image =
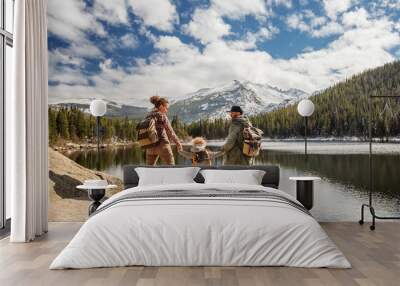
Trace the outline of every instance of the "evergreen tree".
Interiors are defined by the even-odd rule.
[[[62,108],[60,109],[49,107],[48,111],[49,115],[49,140],[50,144],[55,144],[58,138],[75,142],[79,142],[86,141],[88,139],[94,143],[96,140],[96,118],[76,108]],[[113,139],[119,140],[130,141],[136,140],[136,122],[126,117],[124,119],[118,118],[109,118],[103,117],[101,120],[101,134],[103,142],[107,142]]]
[[[68,120],[67,113],[66,109],[60,109],[62,110],[58,111],[57,117],[56,119],[57,131],[61,138],[62,137],[64,139],[68,139],[70,138],[69,131],[69,125]]]
[[[56,142],[58,133],[57,130],[57,120],[56,122],[57,115],[55,111],[51,109],[48,110],[49,129],[48,131],[49,135],[49,140],[50,144],[54,144]]]

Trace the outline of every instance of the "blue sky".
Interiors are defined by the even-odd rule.
[[[272,85],[283,89],[298,88],[310,93],[327,87],[352,75],[400,58],[400,2],[396,0],[379,0],[375,1],[355,0],[140,0],[48,0],[48,13],[50,88],[49,88],[50,102],[74,101],[101,98],[134,105],[146,106],[149,95],[159,93],[174,99],[180,99],[201,88],[218,86],[234,80],[240,80]]]

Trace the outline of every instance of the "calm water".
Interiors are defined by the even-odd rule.
[[[342,146],[339,144],[335,147],[337,152],[326,154],[310,154],[307,161],[303,154],[281,150],[263,150],[261,155],[256,159],[256,164],[275,164],[281,167],[281,179],[279,188],[293,195],[295,194],[295,183],[289,180],[290,175],[315,175],[321,177],[321,181],[315,183],[315,197],[314,208],[310,211],[319,221],[357,221],[359,218],[360,204],[368,202],[368,184],[369,180],[368,155],[364,153],[360,154],[349,154],[345,152],[341,153]],[[400,173],[400,154],[379,152],[381,153],[374,156],[374,202],[379,215],[400,215]],[[135,147],[100,150],[101,159],[98,169],[118,177],[122,178],[122,166],[129,164],[135,164],[144,163],[144,155],[140,148]],[[66,155],[70,158],[87,168],[96,169],[97,153],[94,149],[89,151],[77,151]],[[175,154],[176,164],[190,165],[190,162]],[[221,160],[217,160],[215,164],[221,164]],[[217,149],[217,146],[210,149]]]

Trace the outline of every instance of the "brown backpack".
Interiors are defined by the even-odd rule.
[[[262,130],[255,127],[250,124],[246,126],[245,126],[243,130],[243,144],[242,153],[247,156],[250,157],[254,157],[258,156],[261,148],[261,143],[263,132]]]
[[[138,123],[136,128],[138,136],[138,142],[140,146],[140,147],[144,149],[153,147],[157,145],[160,139],[157,131],[156,124],[156,118],[153,116],[147,116],[146,118]]]

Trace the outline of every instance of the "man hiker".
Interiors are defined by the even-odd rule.
[[[223,165],[250,165],[252,158],[248,156],[244,155],[243,150],[244,141],[243,134],[243,130],[247,127],[252,125],[248,118],[243,115],[243,112],[240,106],[232,106],[231,110],[229,111],[231,119],[231,124],[229,130],[228,136],[222,148],[225,153],[223,159]]]

